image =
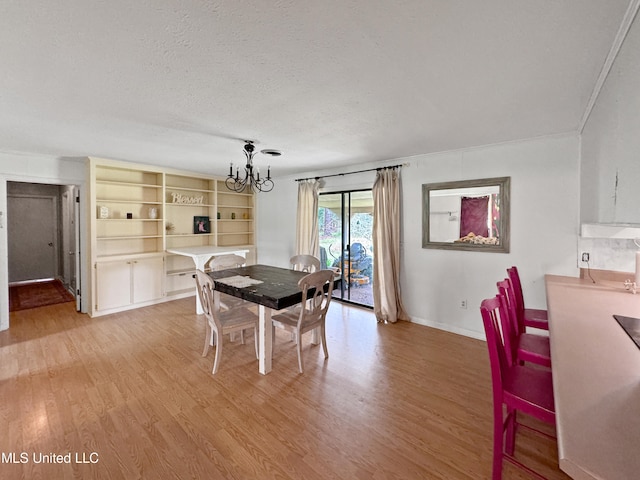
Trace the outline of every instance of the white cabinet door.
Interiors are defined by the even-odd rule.
[[[150,257],[152,258],[137,259],[132,262],[132,281],[133,303],[137,303],[149,301],[161,298],[163,295],[163,288],[164,266],[162,257]]]
[[[115,261],[113,262],[98,262],[96,265],[96,310],[103,310],[131,305],[131,261]]]

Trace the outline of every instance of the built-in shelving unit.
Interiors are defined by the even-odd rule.
[[[163,178],[161,173],[150,171],[125,169],[106,166],[95,166],[95,176],[96,248],[96,257],[102,257],[127,254],[136,254],[163,251],[163,242],[162,221],[159,217],[162,207]],[[153,208],[156,214],[154,219],[151,212]]]
[[[235,193],[228,191],[219,191],[217,196],[218,200],[218,211],[220,215],[218,222],[218,246],[230,246],[254,243],[254,194]]]
[[[255,207],[253,194],[238,194],[227,189],[223,179],[181,171],[94,158],[88,158],[91,190],[91,256],[94,273],[92,280],[92,315],[99,315],[194,294],[194,266],[191,258],[167,253],[167,249],[196,246],[239,247],[250,250],[247,259],[250,264],[255,260]],[[143,284],[150,287],[142,289]]]
[[[216,245],[215,230],[216,180],[183,175],[167,174],[165,178],[165,197],[167,217],[166,222],[166,248],[199,245]],[[195,217],[208,217],[205,231],[197,231]]]

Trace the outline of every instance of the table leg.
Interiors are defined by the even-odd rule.
[[[271,319],[272,309],[259,304],[259,372],[264,375],[268,374],[272,368],[272,332]]]

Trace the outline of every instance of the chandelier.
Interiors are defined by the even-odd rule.
[[[239,171],[239,167],[236,166],[235,177],[233,171],[235,165],[231,162],[229,174],[225,182],[227,188],[239,193],[248,188],[253,192],[268,192],[272,190],[274,185],[270,175],[270,166],[268,166],[266,177],[260,178],[260,173],[259,168],[253,166],[253,158],[256,153],[255,148],[252,141],[246,141],[243,149],[246,159],[246,164],[244,168],[244,172],[241,177]],[[272,156],[280,156],[281,152],[277,150],[261,150],[260,153]]]

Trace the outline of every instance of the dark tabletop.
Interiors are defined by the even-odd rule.
[[[298,304],[302,301],[302,294],[297,282],[308,273],[266,265],[251,265],[243,267],[208,272],[209,276],[215,281],[215,290],[278,310]],[[237,275],[246,276],[256,280],[261,280],[263,283],[240,288],[218,282],[216,280]]]

